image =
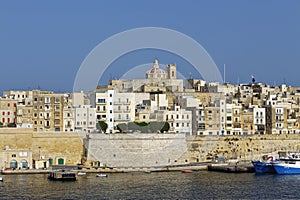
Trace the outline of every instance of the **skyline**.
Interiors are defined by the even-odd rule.
[[[254,1],[250,2],[228,1],[224,2],[220,1],[206,2],[189,1],[184,3],[168,1],[161,2],[157,1],[145,2],[133,1],[130,5],[120,1],[104,2],[91,1],[85,3],[62,1],[56,3],[32,1],[14,3],[5,1],[0,8],[1,27],[0,31],[1,55],[0,64],[2,72],[0,83],[0,91],[14,89],[36,89],[60,91],[71,91],[76,73],[83,61],[92,49],[101,42],[113,35],[130,29],[144,27],[160,27],[172,29],[187,35],[203,46],[210,55],[223,75],[223,65],[226,64],[226,81],[236,85],[238,78],[242,84],[251,82],[251,75],[255,76],[257,82],[280,85],[286,81],[286,85],[300,86],[300,81],[297,76],[300,71],[300,42],[299,37],[300,29],[298,25],[300,21],[300,1],[289,1],[284,3],[279,1],[266,2]],[[193,70],[191,65],[181,57],[165,51],[149,49],[145,49],[128,53],[120,57],[111,64],[99,84],[107,84],[109,79],[122,77],[127,71],[136,66],[151,62],[157,57],[161,64],[176,63],[179,71],[186,77],[192,72],[194,78],[200,78]],[[116,2],[120,6],[115,6]]]

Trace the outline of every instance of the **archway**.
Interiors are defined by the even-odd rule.
[[[28,168],[28,162],[26,160],[22,160],[20,163],[20,167],[23,168]]]
[[[18,162],[16,160],[12,160],[10,163],[10,168],[14,169],[18,168]]]

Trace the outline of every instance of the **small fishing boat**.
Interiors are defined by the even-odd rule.
[[[86,174],[86,172],[78,172],[78,174],[76,175],[81,176],[85,176]]]
[[[194,171],[190,170],[183,170],[180,172],[185,173],[192,173]]]
[[[3,182],[3,177],[0,177],[0,182]]]
[[[106,174],[97,174],[96,177],[103,177],[104,178],[109,176]]]

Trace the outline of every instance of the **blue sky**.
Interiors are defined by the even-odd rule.
[[[37,88],[59,92],[71,91],[76,73],[81,64],[90,51],[101,42],[113,35],[129,29],[141,27],[162,27],[172,29],[183,33],[193,38],[204,47],[213,59],[222,73],[224,62],[226,65],[226,80],[235,84],[238,80],[242,83],[248,83],[253,74],[257,81],[270,84],[280,84],[285,81],[288,85],[300,85],[300,1],[295,0],[279,1],[220,1],[158,1],[154,0],[148,1],[135,0],[121,1],[9,1],[2,0],[0,4],[0,91],[12,89],[33,89]],[[122,56],[111,65],[100,81],[103,85],[111,78],[119,78],[129,69],[138,65],[151,62],[157,57],[161,63],[176,63],[179,69],[187,78],[191,71],[194,78],[200,78],[187,61],[176,55],[158,50],[147,49],[133,52]]]

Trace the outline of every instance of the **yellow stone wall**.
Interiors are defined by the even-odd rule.
[[[300,151],[300,134],[286,134],[284,135],[262,135],[240,136],[207,136],[203,137],[195,136],[191,136],[187,138],[190,160],[190,162],[205,161],[210,160],[213,156],[218,155],[224,156],[228,159],[237,159],[240,161],[246,160],[247,161],[253,160],[260,159],[262,155],[267,154],[274,152],[281,151]]]
[[[80,163],[84,152],[83,139],[85,136],[85,134],[71,133],[59,133],[55,132],[39,133],[34,133],[32,129],[8,129],[0,129],[0,146],[1,150],[5,150],[6,146],[9,146],[10,149],[31,149],[33,153],[32,157],[35,160],[39,160],[39,158],[44,160],[53,159],[53,164],[58,164],[57,161],[58,158],[62,158],[65,160],[65,164],[76,164]]]

